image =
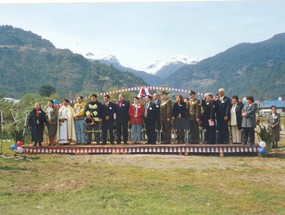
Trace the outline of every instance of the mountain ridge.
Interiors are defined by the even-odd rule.
[[[257,97],[272,97],[279,94],[280,95],[285,89],[285,75],[285,33],[281,33],[267,40],[256,43],[240,43],[212,57],[203,60],[195,65],[184,66],[164,80],[163,85],[176,87],[181,86],[188,88],[195,89],[204,92],[208,91],[217,92],[219,87],[224,87],[230,95],[237,94],[246,95],[253,94]]]
[[[19,98],[26,93],[38,93],[41,86],[46,85],[50,85],[54,87],[61,98],[67,97],[72,99],[76,95],[80,94],[87,95],[98,92],[106,91],[112,88],[125,88],[137,84],[138,86],[146,84],[142,79],[128,72],[123,73],[113,68],[99,62],[91,62],[86,59],[82,55],[76,54],[67,49],[56,49],[52,43],[35,34],[10,26],[0,26],[0,92],[6,97],[10,97]],[[9,39],[10,35],[14,35],[12,40]],[[19,38],[16,37],[19,32]]]
[[[121,65],[120,61],[113,55],[110,55],[105,57],[97,59],[95,58],[87,58],[89,59],[100,62],[107,65],[112,67],[119,71],[124,72],[129,72],[143,79],[146,83],[146,84],[154,86],[159,85],[163,80],[160,78],[154,75],[147,73],[146,72],[137,70]]]

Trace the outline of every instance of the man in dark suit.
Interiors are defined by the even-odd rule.
[[[155,123],[157,119],[157,108],[154,102],[150,100],[153,98],[149,95],[148,94],[145,98],[145,102],[144,107],[145,110],[144,117],[146,129],[147,139],[147,143],[150,144],[155,144],[156,142]]]
[[[225,94],[225,90],[222,88],[220,88],[218,92],[218,95],[216,101],[218,107],[217,110],[217,119],[218,139],[218,143],[224,144],[228,144],[229,142],[229,134],[228,123],[230,119],[231,101],[232,100],[228,97],[223,94]]]
[[[107,142],[107,130],[109,130],[110,136],[110,140],[111,144],[114,144],[114,136],[113,132],[114,126],[114,115],[116,112],[116,105],[112,102],[108,101],[110,100],[110,96],[109,95],[105,95],[104,98],[104,104],[102,104],[102,116],[102,129],[103,135],[102,133],[103,139],[103,144],[106,144]]]
[[[121,140],[122,130],[123,128],[123,138],[124,144],[127,144],[128,138],[128,129],[129,113],[130,103],[126,100],[125,100],[123,95],[121,94],[119,94],[119,100],[117,105],[116,106],[116,118],[117,136],[117,144],[121,144]]]

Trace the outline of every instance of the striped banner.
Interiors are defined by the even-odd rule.
[[[142,145],[140,146],[128,146],[124,147],[112,146],[104,147],[106,146],[97,146],[81,147],[75,146],[63,147],[65,146],[59,147],[25,147],[26,154],[178,154],[183,153],[202,154],[225,153],[233,154],[246,153],[258,153],[258,145],[252,146],[207,146],[203,145],[199,146],[195,145],[196,146],[179,146],[175,145],[165,146],[161,145],[147,146]]]

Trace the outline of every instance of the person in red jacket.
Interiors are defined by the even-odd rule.
[[[142,136],[141,138],[141,133],[143,121],[144,111],[144,107],[141,103],[140,105],[139,99],[138,97],[134,97],[133,101],[135,102],[130,106],[129,111],[130,120],[132,135],[132,139],[133,143],[138,144],[142,143],[141,142]]]

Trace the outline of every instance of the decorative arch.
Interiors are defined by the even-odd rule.
[[[122,89],[97,93],[98,96],[110,95],[118,93],[129,92],[138,91],[138,92],[143,88],[147,88],[150,92],[150,90],[163,91],[179,92],[190,93],[190,90],[188,90],[177,88],[166,87],[156,86],[137,86],[133,87],[125,88]],[[204,94],[200,92],[197,92],[198,97],[199,96],[203,96]],[[72,104],[73,103],[76,102],[76,98],[70,100]],[[90,96],[86,96],[85,95],[84,100],[90,98]]]

